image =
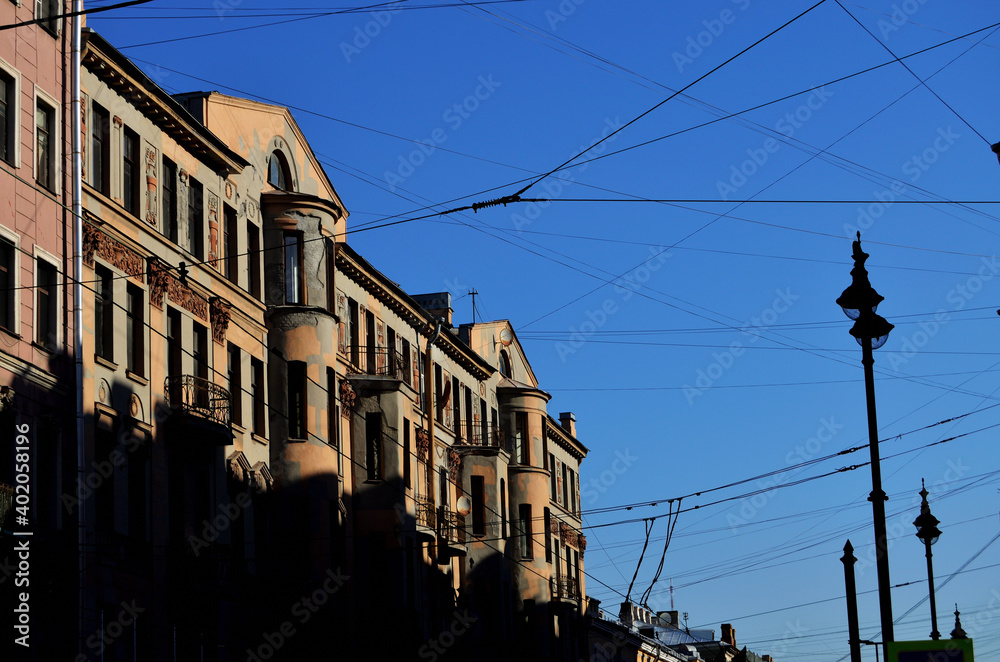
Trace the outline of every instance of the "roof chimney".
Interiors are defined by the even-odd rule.
[[[560,425],[566,432],[575,438],[576,436],[576,420],[575,415],[571,412],[563,412],[559,414]]]
[[[452,324],[451,292],[439,292],[433,293],[411,295],[414,300],[429,313],[440,320],[450,328]]]
[[[735,628],[730,624],[721,624],[721,641],[730,645],[735,648],[737,647],[735,635]]]
[[[774,662],[774,659],[769,655],[763,655],[761,659],[762,659],[762,662]]]

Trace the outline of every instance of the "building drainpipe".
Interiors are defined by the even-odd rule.
[[[83,276],[82,179],[82,156],[81,123],[82,98],[81,87],[82,17],[83,0],[73,0],[73,10],[76,14],[73,18],[72,51],[72,101],[71,105],[72,149],[72,210],[74,230],[73,234],[74,314],[74,355],[76,386],[76,403],[77,480],[81,485],[84,481],[85,461],[83,370],[82,280]],[[78,620],[79,651],[84,651],[83,640],[85,629],[85,603],[86,587],[85,576],[86,508],[78,508],[78,569],[79,573]]]

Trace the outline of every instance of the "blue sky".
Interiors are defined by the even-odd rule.
[[[480,318],[510,318],[544,388],[553,394],[550,412],[576,411],[579,437],[592,450],[583,468],[584,509],[612,509],[586,516],[588,529],[588,592],[615,613],[643,548],[643,518],[658,517],[632,597],[646,591],[662,551],[668,499],[701,492],[867,444],[862,355],[835,300],[850,281],[852,238],[860,228],[873,286],[886,298],[878,311],[897,327],[876,356],[876,388],[891,547],[894,613],[898,619],[927,593],[922,545],[913,535],[923,477],[944,535],[934,548],[940,631],[951,632],[956,601],[981,658],[1000,652],[1000,571],[995,543],[940,586],[1000,533],[1000,454],[996,443],[1000,393],[1000,210],[996,205],[1000,166],[989,145],[1000,140],[997,122],[1000,35],[992,28],[938,47],[941,43],[1000,22],[1000,8],[988,2],[827,0],[741,54],[816,3],[713,0],[705,2],[534,0],[466,6],[404,2],[385,10],[315,16],[347,7],[303,0],[287,6],[240,0],[157,2],[93,17],[88,22],[171,92],[213,89],[289,105],[350,211],[350,244],[411,293],[452,290],[456,322],[472,320],[471,288]],[[671,576],[676,606],[698,628],[734,623],[739,644],[780,660],[838,661],[848,652],[841,549],[849,536],[862,560],[872,555],[869,467],[792,484],[868,460],[865,449],[712,493],[686,497],[650,606],[669,610]],[[363,230],[368,227],[511,194],[689,86],[523,196],[550,199]],[[874,567],[858,563],[862,639],[878,638]],[[896,639],[924,639],[931,628],[925,603],[896,625]],[[627,511],[614,506],[657,502]]]

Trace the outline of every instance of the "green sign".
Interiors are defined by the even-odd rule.
[[[960,640],[920,641],[887,642],[887,662],[974,662],[973,643],[971,639],[964,639]]]

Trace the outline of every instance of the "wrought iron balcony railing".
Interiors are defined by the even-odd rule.
[[[437,521],[435,507],[433,501],[427,497],[419,495],[415,497],[415,512],[417,524],[431,530],[435,530]]]
[[[409,364],[401,353],[389,348],[381,347],[363,347],[352,348],[351,352],[353,367],[349,370],[354,374],[390,377],[410,383]]]
[[[456,438],[456,443],[487,447],[494,447],[498,448],[502,446],[503,438],[502,431],[498,425],[483,425],[474,421],[461,420],[456,422],[455,430]]]
[[[442,510],[440,524],[440,534],[445,540],[462,545],[466,544],[465,518],[456,512],[443,508]]]
[[[167,407],[172,411],[188,414],[216,423],[228,429],[230,428],[231,395],[228,390],[206,379],[191,375],[168,376],[164,383],[164,390]]]
[[[553,600],[578,600],[579,596],[575,579],[562,577],[558,578],[550,578],[551,596]]]

